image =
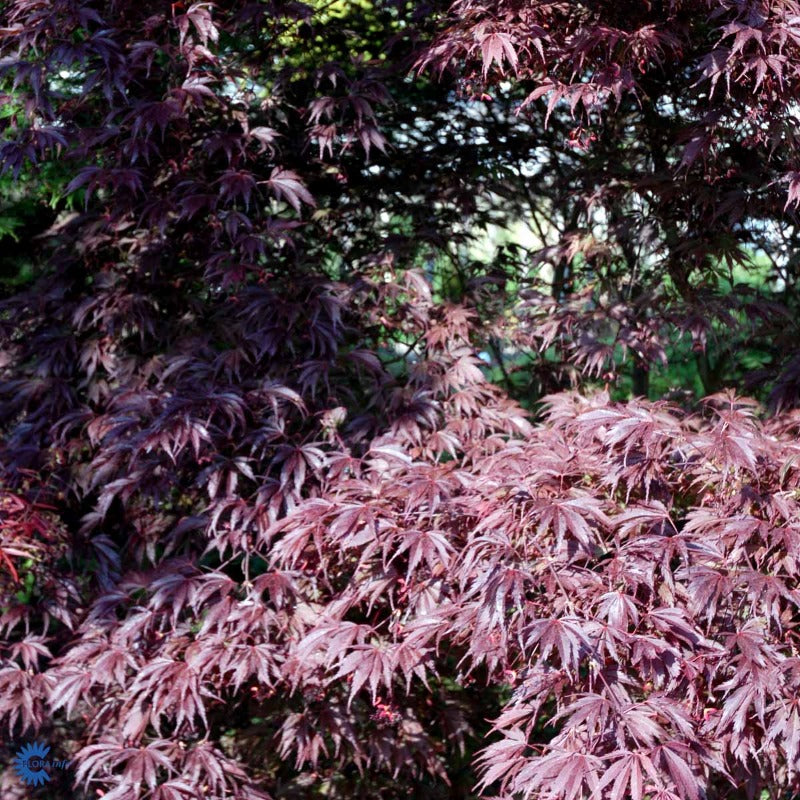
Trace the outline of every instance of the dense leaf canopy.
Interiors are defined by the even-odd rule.
[[[39,789],[25,787],[11,769],[0,774],[1,796],[141,800],[399,797],[698,800],[797,791],[800,762],[800,637],[800,355],[798,277],[800,6],[792,0],[639,0],[635,2],[441,1],[135,3],[128,0],[9,0],[0,11],[0,237],[10,247],[0,260],[0,753],[8,765],[22,742],[42,739],[72,764]]]

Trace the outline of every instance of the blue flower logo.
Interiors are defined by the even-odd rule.
[[[43,768],[46,762],[45,758],[51,748],[43,743],[38,742],[23,746],[16,755],[15,762],[15,769],[18,775],[24,783],[30,786],[37,786],[49,781],[51,776]]]

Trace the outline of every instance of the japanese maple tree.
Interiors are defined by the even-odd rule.
[[[12,0],[0,12],[0,87],[5,99],[0,164],[18,192],[40,192],[42,167],[66,176],[53,209],[24,247],[34,274],[3,285],[0,312],[0,749],[7,765],[22,742],[38,738],[73,764],[41,788],[25,788],[10,768],[0,775],[2,795],[152,800],[332,797],[681,798],[777,797],[798,790],[800,487],[795,229],[799,182],[795,128],[800,10],[794,2],[336,2],[148,3]],[[698,404],[648,399],[648,373],[686,340],[709,394]],[[508,244],[481,262],[468,247],[480,229],[523,218],[537,231],[535,246]],[[771,260],[764,287],[736,285],[733,272],[759,249]],[[638,398],[616,401],[609,389],[628,369]]]

